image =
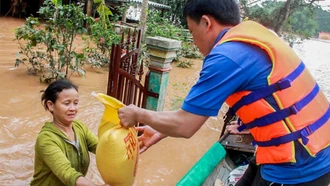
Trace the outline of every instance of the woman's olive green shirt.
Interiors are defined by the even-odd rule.
[[[31,182],[31,186],[76,186],[76,180],[81,176],[85,176],[88,170],[90,161],[89,152],[95,153],[98,139],[86,126],[79,121],[73,121],[73,129],[75,133],[75,142],[70,141],[64,133],[57,128],[50,122],[46,122],[42,129],[38,135],[35,146],[35,151],[34,174]]]

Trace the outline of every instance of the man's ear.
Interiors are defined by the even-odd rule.
[[[201,22],[203,25],[204,23],[207,28],[205,29],[209,30],[212,25],[210,17],[206,15],[203,15],[201,18]]]

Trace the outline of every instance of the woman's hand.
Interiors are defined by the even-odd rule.
[[[155,144],[167,136],[164,135],[155,130],[148,126],[144,126],[140,127],[136,127],[136,131],[144,133],[142,135],[138,137],[138,139],[140,147],[140,151],[138,152],[142,153],[145,152],[148,148]]]

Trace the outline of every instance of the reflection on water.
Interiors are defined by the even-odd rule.
[[[44,110],[40,102],[40,90],[44,89],[47,85],[39,83],[38,78],[27,74],[26,69],[22,66],[18,68],[13,68],[16,54],[18,50],[17,45],[14,41],[14,29],[22,24],[23,20],[8,18],[0,18],[0,131],[0,185],[28,185],[33,172],[34,145],[35,139],[43,124],[51,119],[51,115]],[[220,126],[219,122],[221,115],[217,118],[213,118],[208,121],[195,136],[188,140],[182,139],[167,138],[156,145],[140,156],[139,163],[135,185],[174,185],[190,168],[218,138]],[[89,69],[85,78],[72,76],[71,80],[79,86],[80,101],[80,107],[78,118],[81,120],[96,134],[98,125],[103,112],[103,105],[90,96],[91,91],[100,92],[105,92],[107,81],[107,71],[102,69],[95,70]],[[296,45],[295,49],[303,59],[308,67],[316,78],[322,89],[326,91],[329,100],[330,97],[329,77],[330,71],[329,50],[330,44],[316,41],[308,41],[301,45]],[[172,108],[171,102],[174,95],[183,96],[188,92],[172,84],[181,85],[187,84],[192,85],[198,75],[197,71],[201,66],[201,61],[196,61],[192,69],[179,69],[173,65],[173,69],[170,73],[169,85],[167,91],[165,109],[168,110]],[[97,183],[103,183],[95,166],[95,156],[92,155],[92,161],[87,177]]]

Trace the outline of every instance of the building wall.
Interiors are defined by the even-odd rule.
[[[328,32],[320,32],[319,35],[320,36],[317,38],[322,39],[330,40],[330,33]]]

